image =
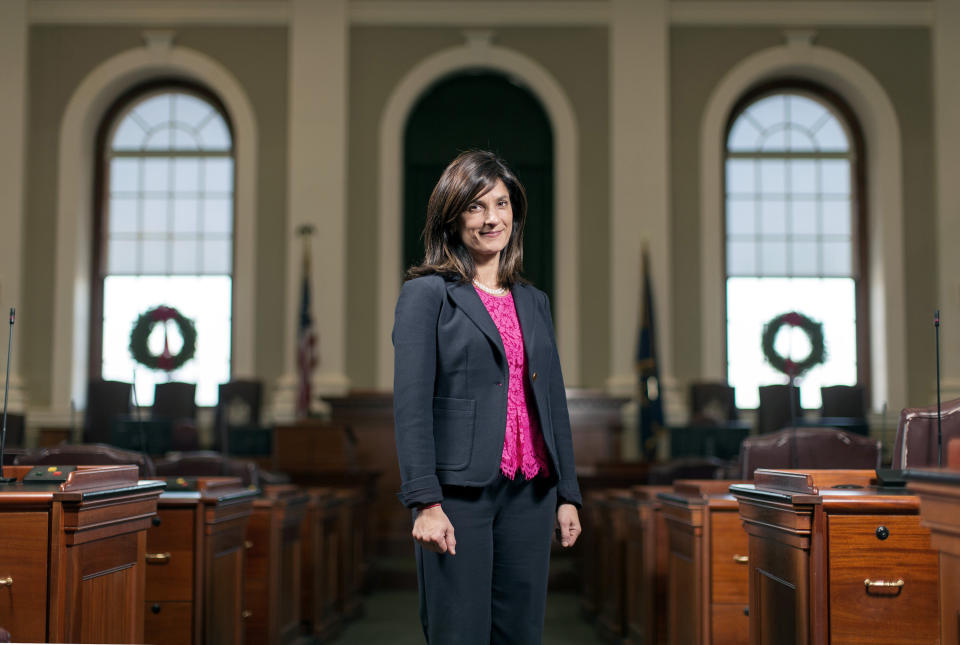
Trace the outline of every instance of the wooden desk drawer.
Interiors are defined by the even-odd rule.
[[[737,603],[714,604],[712,608],[711,627],[712,645],[749,645],[749,618],[744,611],[747,606],[747,602]]]
[[[192,602],[151,602],[147,601],[145,605],[144,616],[144,641],[153,645],[186,645],[192,642],[193,614]]]
[[[711,584],[712,602],[717,603],[733,603],[748,604],[748,562],[744,559],[749,551],[748,535],[743,528],[739,515],[735,512],[716,512],[711,515]]]
[[[865,643],[906,644],[937,643],[939,638],[937,553],[930,548],[930,531],[920,526],[919,515],[842,516],[831,515],[828,521],[829,551],[828,555],[830,636],[833,643]],[[889,535],[884,539],[878,538],[877,529],[885,526]],[[866,586],[865,580],[897,586]]]
[[[194,563],[194,530],[195,515],[192,509],[161,508],[157,510],[161,521],[159,526],[151,527],[147,533],[146,601],[193,601]]]

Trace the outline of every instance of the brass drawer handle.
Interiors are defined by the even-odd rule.
[[[253,548],[254,544],[253,542],[249,540],[245,540],[244,543],[244,547],[247,551],[248,550]]]
[[[8,577],[0,578],[0,586],[5,586],[9,587],[13,585],[14,581],[13,577],[11,576],[6,576]]]
[[[146,562],[153,564],[165,564],[169,562],[171,558],[171,553],[167,552],[162,553],[146,553]]]
[[[886,581],[872,580],[868,578],[864,580],[865,588],[869,589],[874,588],[894,588],[901,589],[905,584],[903,579],[899,579],[893,582]]]
[[[749,560],[749,556],[736,554],[733,557],[733,561],[738,564],[748,564]]]
[[[250,610],[243,610],[241,614],[241,618],[244,619],[249,619],[253,614],[254,613]]]

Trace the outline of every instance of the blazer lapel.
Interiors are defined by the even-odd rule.
[[[536,331],[536,306],[533,291],[523,284],[518,284],[512,291],[518,318],[520,323],[524,344],[527,364],[531,366],[531,359]]]
[[[482,301],[475,291],[472,285],[455,282],[447,282],[447,291],[453,300],[480,329],[497,349],[501,358],[505,358],[505,352],[500,334]]]

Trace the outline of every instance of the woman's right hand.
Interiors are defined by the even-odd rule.
[[[415,541],[428,550],[438,553],[448,553],[455,556],[456,541],[453,526],[440,506],[419,510],[412,531],[412,535]]]

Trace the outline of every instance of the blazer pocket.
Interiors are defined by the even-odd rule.
[[[472,453],[475,430],[476,402],[472,400],[441,397],[433,397],[433,415],[436,462],[437,469],[452,470],[462,470],[468,466]]]

